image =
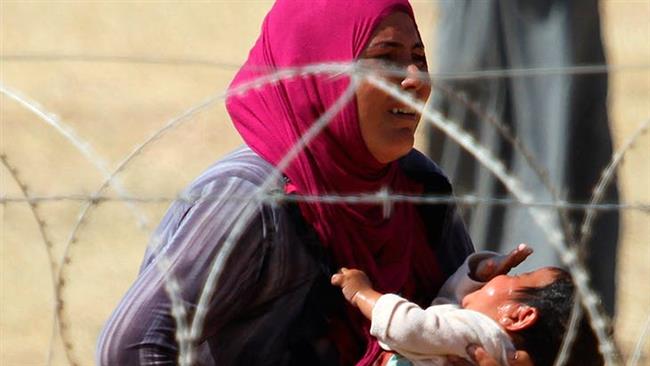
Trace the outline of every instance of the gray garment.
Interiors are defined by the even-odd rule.
[[[338,365],[338,353],[328,338],[327,319],[334,315],[344,302],[340,291],[329,285],[330,267],[325,254],[313,231],[303,220],[295,204],[260,204],[224,263],[223,274],[208,305],[208,313],[198,341],[198,365]],[[178,357],[178,347],[175,338],[175,323],[170,312],[171,304],[164,288],[164,277],[173,276],[179,284],[184,305],[190,314],[194,312],[199,295],[214,257],[223,252],[224,242],[240,218],[244,200],[250,198],[274,168],[249,149],[243,148],[231,154],[208,169],[184,192],[189,201],[178,201],[173,204],[154,234],[137,278],[107,322],[98,340],[97,365],[175,365]],[[447,278],[473,250],[472,244],[452,205],[421,206],[431,243],[435,249]],[[400,162],[405,171],[430,189],[445,194],[451,194],[449,183],[434,164],[414,150]],[[161,273],[160,258],[167,258],[170,266]],[[271,189],[282,190],[285,184],[281,179]]]
[[[576,75],[552,73],[543,75],[481,78],[441,81],[439,85],[478,104],[482,110],[502,121],[534,155],[536,161],[546,170],[561,199],[577,202],[588,202],[600,174],[611,158],[612,148],[606,105],[607,91],[607,74]],[[500,69],[552,68],[605,63],[600,31],[597,0],[570,0],[525,1],[503,0],[455,0],[441,2],[441,21],[439,29],[439,71],[443,73]],[[464,213],[477,248],[504,252],[512,249],[520,242],[530,243],[536,253],[519,267],[518,271],[527,271],[542,266],[559,265],[559,259],[543,232],[533,221],[526,208],[479,205]],[[434,89],[433,105],[477,137],[480,142],[503,160],[509,170],[538,201],[551,202],[553,198],[520,153],[513,148],[486,119],[475,114],[449,93]],[[448,174],[458,194],[473,194],[483,197],[508,197],[505,188],[473,158],[437,131],[432,131],[429,154]],[[599,214],[593,226],[592,239],[586,244],[585,253],[593,285],[601,294],[605,308],[612,315],[614,311],[616,252],[618,236],[618,211]],[[584,211],[570,212],[573,228],[563,228],[566,234],[575,237],[583,218]],[[618,202],[618,191],[614,182],[605,197],[605,202]],[[554,221],[557,227],[562,227],[557,213]]]

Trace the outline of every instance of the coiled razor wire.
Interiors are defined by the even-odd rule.
[[[437,195],[410,195],[395,193],[390,193],[386,199],[379,193],[361,193],[349,195],[342,195],[330,194],[320,195],[286,194],[282,192],[275,191],[267,193],[265,202],[295,202],[337,204],[381,204],[387,200],[391,203],[434,204],[455,204],[461,206],[474,206],[478,205],[499,206],[516,206],[527,207],[532,206],[541,208],[571,210],[616,211],[620,210],[637,211],[650,215],[650,203],[585,203],[561,201],[554,202],[548,201],[539,201],[523,202],[510,198],[479,197],[472,195],[451,196]],[[108,195],[94,196],[96,195],[71,194],[69,195],[51,195],[45,196],[31,195],[27,197],[5,196],[0,196],[0,204],[9,204],[30,203],[35,204],[55,202],[83,202],[92,201],[95,205],[107,202],[131,201],[143,204],[151,204],[170,203],[176,201],[191,204],[196,203],[196,198],[183,195],[171,196],[145,197],[132,196],[126,197],[119,197]],[[250,197],[233,195],[225,197],[219,197],[213,194],[200,197],[205,200],[216,199],[238,201],[248,201]]]
[[[0,84],[0,92],[17,101],[54,127],[100,170],[106,178],[95,194],[88,196],[78,195],[41,197],[30,195],[22,189],[23,197],[0,197],[0,204],[25,202],[29,204],[41,231],[44,242],[48,242],[43,233],[44,222],[38,218],[34,206],[41,201],[78,200],[88,202],[82,210],[66,244],[58,275],[53,274],[57,304],[62,297],[61,290],[63,284],[64,268],[69,261],[68,249],[76,240],[76,232],[92,207],[109,200],[122,201],[129,203],[156,202],[175,199],[182,200],[186,197],[163,197],[147,198],[129,197],[124,190],[116,189],[118,197],[100,196],[108,185],[115,185],[115,177],[153,141],[200,111],[230,95],[239,95],[281,80],[318,74],[329,74],[335,76],[348,75],[353,81],[336,103],[322,115],[286,156],[253,197],[232,197],[228,199],[240,199],[245,203],[229,237],[224,244],[224,248],[214,260],[212,269],[204,286],[191,325],[187,321],[189,316],[183,305],[178,284],[173,277],[165,277],[165,289],[172,302],[172,314],[177,324],[176,336],[180,346],[179,362],[185,366],[194,363],[194,341],[201,335],[207,301],[213,294],[224,260],[261,203],[296,200],[336,203],[382,203],[386,215],[390,214],[392,205],[396,202],[429,203],[444,203],[453,202],[470,205],[481,203],[499,205],[520,205],[527,207],[534,219],[546,233],[574,278],[580,299],[585,308],[600,342],[600,348],[608,364],[616,364],[615,347],[606,333],[607,321],[597,309],[597,299],[588,285],[588,277],[574,249],[566,246],[564,235],[554,228],[550,215],[542,210],[550,208],[587,210],[581,230],[581,244],[588,239],[591,224],[598,211],[629,209],[649,213],[649,205],[645,203],[621,204],[601,204],[602,195],[622,158],[648,126],[648,121],[630,137],[622,149],[614,155],[612,161],[601,177],[590,203],[586,204],[556,200],[552,202],[535,202],[518,180],[507,173],[503,164],[468,134],[436,111],[426,109],[424,105],[382,78],[356,64],[342,63],[327,63],[296,68],[278,70],[230,90],[223,94],[210,97],[170,121],[130,153],[113,172],[108,172],[105,165],[88,144],[79,138],[53,115],[44,111],[35,103]],[[468,196],[461,197],[417,196],[400,195],[385,190],[375,193],[352,196],[290,196],[266,190],[281,176],[281,172],[292,160],[329,122],[353,97],[359,82],[367,82],[389,94],[401,102],[421,112],[424,119],[443,131],[481,162],[507,187],[515,199],[484,198]],[[608,71],[600,67],[577,67],[573,68],[482,71],[471,75],[452,75],[448,78],[520,76],[559,73],[591,73]],[[159,270],[167,273],[168,263],[162,258],[159,262]],[[70,363],[75,363],[71,354],[72,350],[66,347],[66,355]],[[60,323],[63,314],[61,310],[55,316],[53,331],[58,318]],[[389,70],[389,72],[403,77],[406,73]],[[59,326],[62,336],[65,342],[64,326]],[[418,78],[429,78],[429,74],[421,73]],[[561,365],[564,352],[557,358]],[[515,139],[510,137],[509,142],[516,146]],[[11,171],[3,155],[3,163]],[[445,75],[434,75],[439,80]],[[47,363],[51,358],[51,345]]]
[[[0,154],[0,160],[9,174],[18,186],[24,198],[24,202],[28,203],[31,212],[38,227],[39,233],[44,246],[50,267],[50,275],[52,287],[54,309],[53,313],[54,318],[52,322],[52,329],[49,336],[49,348],[45,362],[46,366],[50,364],[53,356],[53,344],[57,326],[59,325],[58,313],[57,309],[61,306],[61,303],[57,287],[61,283],[56,276],[56,265],[52,248],[53,244],[45,229],[45,222],[37,209],[38,201],[29,200],[30,198],[27,185],[19,178],[17,169],[10,165],[5,154]]]

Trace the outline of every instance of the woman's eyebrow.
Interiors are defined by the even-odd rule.
[[[387,40],[385,41],[379,41],[370,45],[371,48],[402,48],[404,47],[403,43],[395,41],[391,41]],[[424,46],[422,42],[418,41],[413,45],[412,49],[417,49],[419,48],[424,49]]]

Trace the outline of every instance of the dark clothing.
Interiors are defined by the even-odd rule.
[[[217,283],[216,290],[208,305],[208,313],[198,341],[198,365],[337,365],[339,357],[335,348],[328,338],[328,319],[343,313],[344,300],[340,292],[328,283],[334,269],[313,230],[305,223],[296,205],[287,203],[265,203],[259,205],[224,263],[223,274]],[[223,249],[224,242],[239,219],[246,199],[250,199],[274,167],[245,147],[233,153],[211,167],[189,187],[184,195],[190,201],[176,201],[171,207],[153,236],[138,277],[106,324],[99,339],[96,362],[101,365],[173,365],[178,360],[178,347],[175,338],[176,325],[170,312],[171,302],[164,289],[165,278],[170,275],[178,281],[185,307],[193,314],[200,293],[214,259]],[[473,250],[472,244],[452,205],[419,206],[427,227],[429,242],[435,249],[446,279]],[[406,174],[425,184],[427,192],[451,195],[451,186],[436,165],[414,150],[400,161]],[[164,257],[170,264],[165,273],[161,273],[159,262]],[[283,192],[284,182],[280,180],[271,189]],[[436,294],[427,294],[429,302]]]
[[[548,179],[558,192],[559,199],[582,203],[588,202],[602,171],[613,154],[607,114],[607,74],[576,74],[555,72],[546,74],[441,81],[439,85],[452,92],[434,92],[434,106],[473,134],[481,144],[503,160],[509,170],[538,201],[551,202],[553,198],[524,157],[507,142],[485,116],[478,116],[453,94],[461,94],[489,115],[501,121],[531,152],[535,159],[548,174]],[[456,0],[441,2],[441,20],[439,30],[439,72],[446,73],[507,69],[558,68],[583,65],[604,65],[605,59],[600,32],[598,5],[596,0],[559,0],[537,1],[489,0],[480,1]],[[478,205],[463,213],[477,248],[507,252],[523,241],[535,249],[535,254],[519,267],[518,271],[527,271],[541,266],[560,265],[557,254],[543,232],[533,220],[525,207]],[[432,131],[429,154],[449,175],[458,195],[473,194],[482,197],[507,197],[507,191],[488,170],[440,133]],[[592,227],[592,235],[584,250],[592,282],[610,315],[614,310],[616,252],[618,236],[618,211],[601,212]],[[564,227],[566,237],[575,237],[584,216],[584,211],[569,212],[573,228]],[[617,203],[618,192],[614,181],[604,198],[606,202]],[[556,215],[555,224],[561,228],[560,218]]]

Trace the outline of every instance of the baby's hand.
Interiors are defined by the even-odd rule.
[[[499,275],[506,274],[513,268],[525,260],[534,251],[524,243],[518,245],[515,249],[508,254],[491,257],[483,260],[476,266],[476,270],[474,274],[475,279],[482,282],[486,282]]]
[[[341,286],[344,297],[353,305],[358,307],[356,298],[358,293],[363,291],[372,290],[372,286],[368,277],[362,270],[341,268],[338,273],[334,274],[331,279],[332,285]]]

